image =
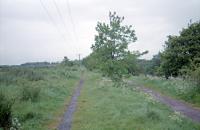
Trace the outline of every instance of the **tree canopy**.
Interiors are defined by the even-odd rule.
[[[194,62],[195,65],[198,65],[200,62],[200,22],[190,24],[187,28],[182,29],[179,36],[168,36],[168,40],[165,43],[165,49],[163,53],[162,54],[162,61],[161,66],[162,70],[166,77],[167,78],[170,76],[175,76],[175,77],[179,75],[181,70],[184,68],[188,68]]]
[[[135,31],[132,27],[131,25],[123,25],[124,17],[120,17],[115,13],[117,12],[111,13],[110,11],[109,16],[109,22],[108,24],[103,22],[98,22],[96,27],[97,35],[95,35],[95,42],[91,47],[93,51],[91,55],[87,57],[84,61],[84,63],[92,68],[96,68],[100,69],[103,73],[105,75],[116,81],[121,81],[123,75],[131,73],[133,74],[136,69],[136,64],[135,60],[137,56],[135,53],[129,51],[128,49],[128,45],[136,41]],[[93,64],[94,65],[89,65],[89,64]]]

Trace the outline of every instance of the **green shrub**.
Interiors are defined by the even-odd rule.
[[[194,84],[197,88],[197,89],[200,94],[200,67],[197,68],[193,71],[191,71],[190,76],[191,79]]]
[[[200,57],[198,60],[196,59],[197,64],[196,62],[195,64],[195,60],[193,61],[191,61],[190,67],[183,67],[180,71],[181,75],[182,73],[183,78],[191,82],[193,85],[194,86],[196,87],[196,92],[197,90],[199,94],[200,92]]]
[[[33,112],[29,112],[25,114],[24,119],[25,120],[31,119],[35,117],[35,113]]]
[[[21,92],[21,100],[26,101],[30,100],[30,101],[34,102],[38,100],[40,95],[40,88],[38,87],[31,87],[23,86]]]
[[[11,128],[10,127],[12,124],[12,109],[13,101],[9,99],[4,95],[2,91],[0,91],[0,129],[1,127],[5,129]]]
[[[159,114],[154,111],[147,111],[147,115],[146,113],[148,119],[155,120],[157,121],[161,119],[160,118]]]
[[[78,69],[74,67],[70,70],[74,71],[78,71]]]
[[[26,121],[31,119],[36,118],[38,119],[42,117],[41,116],[38,112],[32,111],[27,111],[29,112],[25,112],[22,116],[21,119],[22,121]]]
[[[26,76],[28,80],[33,81],[45,80],[44,79],[44,78],[42,74],[38,73],[36,73],[32,71],[32,72],[27,74],[27,76]]]

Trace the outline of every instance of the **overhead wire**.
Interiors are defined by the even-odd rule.
[[[58,5],[57,4],[55,0],[53,0],[53,3],[56,8],[57,11],[60,19],[64,27],[66,32],[69,33],[69,31],[67,27],[64,19]]]
[[[56,10],[62,23],[63,24],[66,31],[67,32],[68,32],[68,28],[67,27],[64,19],[60,9],[56,1],[57,0],[53,0],[53,3],[56,8]],[[73,21],[73,19],[71,13],[70,7],[68,5],[69,9],[68,7],[68,11],[70,14],[70,21],[71,19],[73,23],[72,27],[73,25],[73,32],[75,33],[75,25]],[[75,38],[75,42],[73,38],[73,34],[72,35],[72,41],[73,43],[77,42],[77,40],[76,36],[74,36]],[[75,49],[76,52],[77,50],[76,44],[75,43],[73,46]],[[77,34],[74,34],[75,35]]]
[[[67,4],[66,8],[67,6],[67,11],[70,18],[71,23],[72,25],[73,35],[75,39],[75,42],[78,43],[79,41],[79,39],[76,31],[75,24],[74,19],[73,21],[72,13],[70,5],[69,0],[66,0],[66,6]],[[79,51],[76,45],[75,43],[76,51]],[[78,56],[80,55],[79,53]]]
[[[68,12],[69,14],[70,20],[72,24],[73,31],[76,41],[77,43],[78,41],[78,37],[76,31],[75,24],[72,16],[71,9],[70,5],[69,0],[66,0]]]
[[[65,37],[60,31],[56,23],[51,15],[45,5],[42,0],[39,0],[42,7],[46,13],[49,19],[56,29],[59,34],[63,39],[66,43],[67,41]]]
[[[57,30],[58,32],[64,40],[66,43],[67,41],[65,37],[61,31],[60,32],[59,28],[56,23],[54,19],[49,12],[44,3],[42,0],[40,0],[40,2],[42,6],[42,7],[48,16],[50,20]],[[76,32],[75,25],[72,15],[69,1],[67,0],[66,0],[67,4],[67,10],[69,11],[67,11],[69,14],[70,20],[72,24],[72,28],[74,37],[76,42],[78,42],[78,37]],[[61,21],[64,26],[66,32],[68,32],[68,28],[67,27],[64,19],[62,15],[61,10],[60,10],[58,5],[55,0],[53,0],[53,3],[55,7]],[[76,48],[77,48],[75,44],[74,46]]]

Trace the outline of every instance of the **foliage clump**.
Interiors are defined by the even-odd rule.
[[[22,101],[26,101],[30,100],[30,101],[34,102],[38,101],[40,94],[41,89],[38,87],[31,87],[23,86],[21,90],[21,99]]]
[[[8,129],[12,124],[12,109],[13,101],[9,99],[4,95],[2,91],[0,91],[0,128],[3,127],[1,128]]]
[[[170,77],[168,76],[172,76],[176,77],[180,75],[182,75],[181,70],[186,68],[189,70],[195,69],[190,65],[194,64],[194,66],[198,66],[200,63],[200,59],[199,61],[200,55],[200,22],[195,22],[197,23],[188,24],[190,25],[186,28],[182,29],[179,36],[168,36],[168,40],[165,43],[165,49],[161,57],[161,68],[166,78]]]
[[[61,63],[62,65],[66,66],[70,66],[70,67],[76,64],[74,62],[69,60],[67,56],[66,55]]]
[[[122,81],[123,77],[128,75],[130,74],[134,75],[137,74],[138,70],[138,66],[136,65],[136,61],[137,57],[141,55],[139,52],[130,52],[128,49],[128,45],[131,43],[135,42],[137,39],[135,35],[135,31],[132,27],[132,25],[123,25],[124,17],[120,17],[115,13],[117,12],[111,13],[110,11],[109,16],[109,22],[108,24],[103,22],[98,22],[96,27],[97,35],[95,35],[95,43],[91,47],[93,51],[91,55],[84,59],[83,62],[87,68],[91,70],[96,69],[100,70],[103,74],[104,75],[110,77],[115,83],[120,84]]]

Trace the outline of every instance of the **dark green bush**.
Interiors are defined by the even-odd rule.
[[[197,90],[200,94],[200,67],[197,68],[193,71],[191,71],[190,76],[191,79],[194,84],[197,88]]]
[[[74,67],[70,70],[74,71],[78,71],[78,69]]]
[[[31,87],[23,86],[21,92],[21,100],[24,101],[28,101],[29,100],[33,102],[38,101],[40,94],[40,88],[38,87]]]
[[[159,114],[154,111],[148,111],[147,113],[147,117],[152,120],[158,120],[156,121],[160,120],[160,118]]]
[[[9,99],[4,95],[2,91],[0,91],[0,129],[1,127],[5,129],[11,128],[10,127],[12,124],[12,109],[13,101]]]
[[[38,119],[42,117],[41,116],[40,113],[34,111],[31,111],[24,113],[21,118],[22,121],[26,121],[31,119],[36,118]]]

